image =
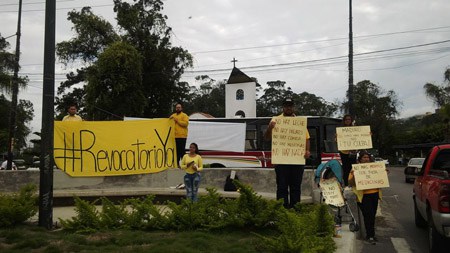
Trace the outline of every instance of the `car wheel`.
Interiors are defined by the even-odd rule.
[[[427,226],[427,222],[426,221],[422,216],[419,211],[417,207],[415,199],[414,200],[414,210],[415,224],[418,228],[419,227],[423,228]]]
[[[435,253],[444,252],[444,239],[438,232],[435,227],[431,217],[431,214],[429,214],[428,228],[429,240],[429,252],[431,253]]]

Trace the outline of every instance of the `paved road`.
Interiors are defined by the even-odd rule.
[[[381,202],[381,212],[378,214],[376,224],[376,232],[379,242],[377,245],[371,245],[365,244],[360,240],[357,241],[356,252],[373,253],[383,252],[388,253],[428,252],[428,238],[427,231],[416,227],[414,223],[414,216],[412,196],[412,184],[405,183],[403,171],[403,167],[390,167],[389,179],[390,187],[383,190],[383,199]]]

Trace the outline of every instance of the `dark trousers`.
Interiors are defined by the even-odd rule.
[[[366,239],[370,238],[375,236],[375,221],[378,204],[379,197],[379,193],[377,191],[376,193],[368,194],[364,194],[363,198],[361,203],[357,203],[363,215],[365,228],[366,228]]]
[[[177,162],[178,167],[180,163],[180,161],[184,155],[185,154],[186,138],[175,138],[176,144]]]
[[[301,195],[301,186],[304,169],[304,166],[300,165],[276,165],[275,168],[276,176],[277,190],[276,195],[277,199],[283,199],[285,208],[291,208],[295,206],[300,201]]]
[[[340,155],[342,163],[343,174],[344,186],[348,186],[348,179],[350,172],[352,168],[352,164],[356,163],[356,161],[354,157],[347,154],[340,153]]]

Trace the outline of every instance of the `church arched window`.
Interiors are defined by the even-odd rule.
[[[244,100],[244,91],[242,89],[238,89],[236,92],[236,100]]]
[[[244,112],[241,110],[240,110],[236,112],[235,115],[237,117],[241,118],[245,118],[245,112]]]

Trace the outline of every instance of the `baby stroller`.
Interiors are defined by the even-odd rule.
[[[342,194],[344,202],[343,205],[337,206],[332,206],[335,212],[334,218],[336,224],[342,224],[343,217],[341,214],[342,209],[349,215],[351,219],[349,225],[350,231],[354,232],[359,230],[359,226],[348,203],[346,198],[344,196],[343,185],[344,183],[343,178],[343,174],[341,164],[336,160],[331,160],[327,162],[320,164],[317,168],[315,174],[315,181],[320,187],[320,184],[323,180],[335,178],[337,180],[340,192]],[[321,191],[321,201],[323,200],[323,196]]]

